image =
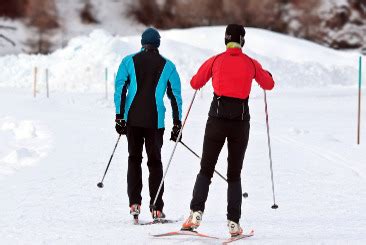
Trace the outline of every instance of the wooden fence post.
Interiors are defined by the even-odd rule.
[[[33,95],[35,99],[36,96],[36,94],[37,90],[36,92],[37,80],[37,69],[38,71],[37,67],[34,67],[34,76],[33,91]]]
[[[106,66],[105,71],[105,98],[108,99],[108,69]]]
[[[45,73],[46,84],[46,88],[47,98],[49,98],[49,72],[48,68],[46,68]]]
[[[360,56],[359,59],[359,78],[358,95],[358,119],[357,136],[357,144],[360,144],[360,136],[361,118],[361,92],[362,74],[362,56]]]

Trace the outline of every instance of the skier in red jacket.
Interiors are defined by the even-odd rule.
[[[227,178],[228,182],[227,199],[227,216],[229,231],[232,236],[240,235],[243,231],[239,223],[241,215],[242,194],[241,183],[241,171],[249,137],[250,119],[248,100],[253,78],[264,90],[271,90],[274,86],[274,82],[271,73],[263,69],[259,62],[252,58],[242,52],[242,48],[245,42],[245,28],[241,25],[231,24],[226,27],[225,37],[226,51],[207,60],[199,69],[197,73],[191,80],[191,85],[195,90],[202,88],[211,77],[214,90],[214,95],[209,112],[209,116],[206,125],[200,171],[197,176],[193,192],[193,197],[190,206],[191,211],[189,216],[182,226],[182,230],[192,230],[198,228],[202,219],[202,215],[204,211],[211,181],[220,152],[226,140],[228,147],[228,161]]]

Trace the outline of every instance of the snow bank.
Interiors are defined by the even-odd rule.
[[[54,90],[103,92],[105,88],[105,69],[108,68],[108,81],[109,87],[113,87],[113,77],[123,56],[140,50],[140,36],[122,37],[114,36],[102,30],[96,30],[87,36],[83,36],[72,39],[66,47],[46,56],[40,55],[16,55],[0,57],[0,66],[4,68],[0,76],[0,87],[14,87],[31,88],[33,81],[33,67],[37,66],[39,70],[38,81],[38,90],[44,90],[45,84],[45,76],[44,69],[48,68],[50,72],[50,89]],[[272,72],[279,86],[286,87],[326,86],[335,85],[355,85],[357,81],[357,55],[334,50],[320,46],[310,42],[267,31],[252,28],[248,28],[245,52],[257,59],[268,69]],[[182,30],[162,31],[161,54],[174,62],[181,75],[185,89],[189,86],[187,82],[196,71],[202,61],[218,52],[224,51],[223,37],[224,27],[207,27]]]
[[[50,134],[35,122],[30,120],[16,120],[11,117],[0,118],[0,136],[1,140],[0,145],[0,174],[10,174],[25,166],[30,166],[36,164],[39,160],[47,155],[48,150],[50,147]]]

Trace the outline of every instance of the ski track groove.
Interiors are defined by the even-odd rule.
[[[273,138],[279,142],[294,145],[294,144],[299,148],[306,150],[319,157],[328,161],[330,161],[344,168],[349,170],[355,175],[358,177],[362,178],[364,181],[365,177],[364,174],[350,166],[345,164],[344,162],[352,163],[353,165],[356,164],[361,164],[352,160],[348,160],[345,158],[334,152],[325,149],[321,149],[321,150],[306,144],[290,138],[291,137],[277,136],[277,135]]]

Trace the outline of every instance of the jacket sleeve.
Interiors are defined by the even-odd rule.
[[[267,90],[272,90],[274,86],[274,81],[271,73],[263,69],[260,63],[254,59],[252,59],[253,63],[255,67],[255,79],[262,89]]]
[[[127,67],[126,62],[126,58],[124,58],[121,63],[118,70],[115,81],[115,88],[114,99],[116,115],[116,119],[127,119],[125,118],[124,117],[125,106],[126,96],[127,92],[129,83],[129,76]]]
[[[181,83],[180,78],[177,71],[175,67],[173,67],[173,70],[169,78],[167,86],[167,93],[169,100],[170,98],[172,108],[173,120],[174,124],[179,124],[181,123],[182,113],[182,104],[181,87]]]
[[[202,64],[198,71],[192,78],[190,83],[192,88],[196,90],[202,88],[209,80],[212,76],[212,67],[216,56],[214,56],[209,59]]]

